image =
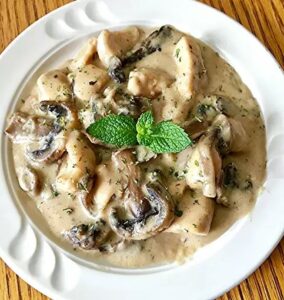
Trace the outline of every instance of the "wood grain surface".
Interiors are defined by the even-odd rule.
[[[201,0],[205,3],[225,13],[242,24],[250,31],[271,51],[283,68],[284,66],[284,0]],[[271,300],[280,300],[284,299],[284,238],[272,254],[258,270],[238,286],[219,298],[219,300]],[[21,32],[31,24],[49,12],[71,1],[69,0],[0,0],[0,52]],[[0,300],[47,300],[48,298],[31,287],[14,273],[4,262],[0,260]]]

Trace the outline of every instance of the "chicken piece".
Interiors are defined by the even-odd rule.
[[[206,82],[207,79],[205,66],[204,65],[203,60],[199,46],[195,40],[191,37],[187,36],[183,36],[175,46],[173,55],[177,65],[178,74],[177,79],[177,87],[181,95],[187,98],[193,97],[198,91]]]
[[[97,49],[99,57],[102,62],[106,68],[108,68],[113,57],[117,57],[119,58],[128,51],[132,49],[137,42],[140,34],[138,28],[133,26],[121,31],[111,32],[107,30],[102,31],[98,37],[97,45]]]
[[[203,196],[199,194],[194,197],[190,194],[190,191],[186,191],[181,200],[178,207],[182,214],[181,216],[176,218],[172,225],[167,229],[167,232],[176,233],[178,234],[188,232],[198,235],[206,235],[209,233],[214,213],[215,205],[214,200]]]
[[[78,70],[75,74],[74,83],[74,93],[79,99],[84,101],[88,101],[93,97],[100,93],[105,86],[109,80],[109,78],[106,71],[95,66],[96,65],[90,65],[90,64],[83,67],[84,68]]]
[[[188,167],[188,172],[186,176],[186,180],[189,187],[193,189],[202,190],[202,192],[205,197],[214,198],[216,197],[220,180],[222,164],[221,158],[215,147],[214,143],[214,134],[202,137],[199,141],[196,147],[193,151],[191,156],[189,159],[187,167]]]
[[[103,165],[99,165],[96,171],[96,178],[95,185],[93,191],[93,203],[95,204],[97,212],[102,212],[105,208],[111,199],[111,198],[115,193],[116,186],[115,185],[113,175],[114,177],[114,172],[113,168],[111,164],[107,165],[105,164],[101,164]]]
[[[40,101],[44,100],[48,100],[65,101],[71,99],[72,95],[72,92],[70,83],[65,73],[59,70],[54,70],[43,74],[38,78],[37,83],[39,98]]]
[[[59,191],[75,192],[79,190],[87,190],[88,188],[89,180],[93,177],[95,173],[96,161],[96,157],[87,140],[79,131],[75,130],[70,133],[67,141],[66,146],[67,155],[65,157],[60,167],[56,180],[56,186]]]
[[[97,38],[90,38],[86,43],[81,49],[74,59],[72,61],[70,64],[69,68],[73,71],[75,71],[80,68],[82,68],[88,64],[92,63],[92,59],[93,59],[97,50]]]
[[[165,72],[149,68],[140,68],[130,72],[129,76],[128,89],[133,95],[146,97],[152,99],[157,97],[162,91],[164,89],[170,85],[174,80]]]

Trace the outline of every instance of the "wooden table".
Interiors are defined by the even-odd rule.
[[[222,11],[242,24],[249,30],[258,37],[261,42],[265,44],[274,55],[283,68],[284,66],[284,0],[203,0],[201,1]],[[247,300],[251,299],[256,300],[280,300],[284,299],[284,238],[282,241],[267,260],[257,271],[239,285],[218,299],[223,300],[230,299]],[[69,0],[0,0],[0,52],[22,31],[32,23],[49,12],[71,1]],[[49,299],[31,287],[21,279],[2,261],[0,261],[0,299],[7,300],[14,300],[19,299],[28,300],[38,300]]]

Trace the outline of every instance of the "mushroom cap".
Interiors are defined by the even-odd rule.
[[[102,218],[93,224],[81,224],[73,226],[72,228],[64,233],[65,238],[67,238],[73,245],[81,248],[85,250],[99,249],[99,248],[105,241],[110,233],[110,229],[106,222]]]
[[[122,219],[119,215],[121,211],[116,207],[110,208],[109,217],[110,225],[116,234],[126,239],[133,240],[143,240],[155,235],[160,232],[169,227],[174,219],[174,215],[173,202],[170,195],[160,182],[146,184],[144,189],[145,197],[140,205],[140,211],[136,211],[136,216],[132,213],[132,218]]]
[[[41,111],[54,117],[53,125],[51,129],[47,135],[40,140],[40,146],[36,149],[34,149],[34,145],[30,145],[27,149],[26,154],[28,158],[34,161],[38,162],[51,163],[57,160],[62,156],[65,151],[66,138],[70,130],[77,126],[79,121],[78,120],[76,110],[74,104],[71,102],[60,101],[62,102],[54,101],[41,101],[39,107]]]
[[[139,61],[145,57],[157,51],[161,51],[161,47],[168,39],[174,35],[179,38],[181,34],[172,27],[168,25],[164,25],[150,34],[141,44],[139,48],[130,54],[126,54],[122,59],[117,56],[112,56],[109,60],[109,74],[113,80],[119,83],[126,82],[126,77],[123,68],[127,66],[135,63]]]
[[[72,129],[76,127],[78,127],[79,123],[77,112],[77,110],[74,102],[70,101],[41,101],[40,104],[40,110],[45,113],[50,115],[55,118],[55,124],[57,124],[65,129]]]
[[[42,144],[39,149],[35,149],[34,151],[32,145],[27,147],[26,151],[26,155],[30,160],[41,163],[51,163],[58,160],[60,158],[61,158],[65,151],[65,146],[66,142],[64,138],[55,138],[53,134],[54,133],[50,133],[48,137],[46,138]]]
[[[248,142],[248,137],[246,132],[242,124],[237,120],[228,117],[223,114],[219,114],[214,120],[212,124],[212,129],[217,128],[217,145],[218,149],[221,154],[226,154],[229,152],[239,152],[245,150],[247,146]]]
[[[14,143],[25,143],[35,141],[39,141],[48,134],[52,127],[52,125],[48,119],[39,117],[34,117],[21,112],[17,112],[12,115],[8,125],[5,131],[7,135],[12,141]]]

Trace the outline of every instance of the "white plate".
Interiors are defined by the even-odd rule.
[[[119,0],[82,0],[67,5],[46,16],[23,32],[3,53],[0,58],[0,76],[2,84],[0,91],[1,107],[1,133],[4,131],[6,117],[15,107],[17,101],[40,72],[47,68],[51,68],[71,56],[82,40],[106,27],[115,28],[129,24],[136,24],[157,26],[168,23],[201,39],[215,49],[233,65],[250,88],[262,108],[267,127],[268,175],[264,191],[260,196],[252,213],[241,220],[216,241],[201,250],[187,263],[181,266],[174,265],[136,270],[117,269],[89,262],[76,257],[66,249],[62,250],[50,233],[31,201],[20,202],[21,192],[18,187],[11,155],[11,147],[3,134],[1,139],[0,208],[0,255],[23,279],[50,297],[57,299],[124,299],[129,299],[131,295],[137,299],[170,299],[184,297],[194,300],[215,298],[237,284],[255,270],[270,253],[283,235],[284,225],[284,155],[284,77],[281,69],[270,53],[262,46],[258,40],[238,24],[219,12],[195,1],[181,0]]]

